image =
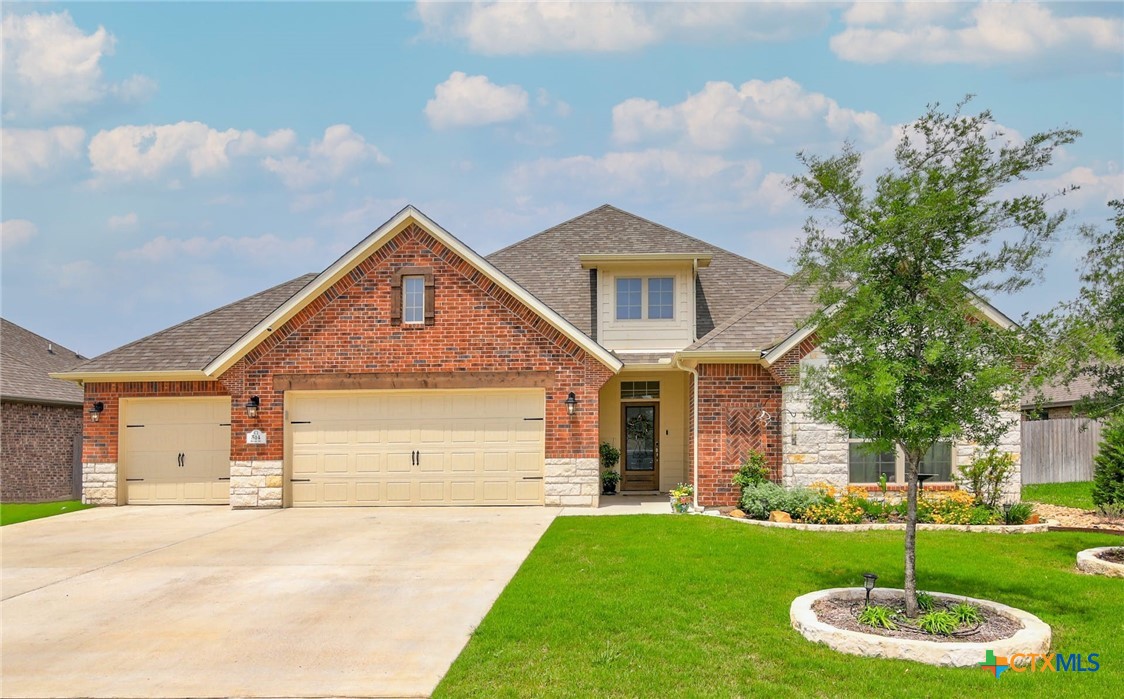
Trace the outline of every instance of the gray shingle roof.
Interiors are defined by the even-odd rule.
[[[74,383],[49,378],[48,373],[68,370],[85,359],[75,352],[49,340],[5,319],[0,319],[0,394],[3,398],[34,402],[73,404],[82,404],[83,390]]]
[[[592,299],[590,270],[582,269],[579,256],[585,254],[605,254],[626,255],[657,252],[668,253],[712,254],[711,265],[699,269],[699,282],[696,290],[697,334],[702,336],[783,285],[788,275],[669,228],[608,205],[605,205],[486,256],[490,262],[585,333],[593,337],[591,306]]]
[[[1092,395],[1097,390],[1091,377],[1081,376],[1074,379],[1068,386],[1062,385],[1047,385],[1042,387],[1042,402],[1040,407],[1054,407],[1074,404],[1082,398]],[[1022,408],[1029,409],[1038,407],[1038,393],[1030,390],[1022,399]]]
[[[819,306],[814,300],[814,291],[794,282],[781,287],[771,294],[750,305],[690,346],[687,350],[720,351],[767,350],[778,344],[796,330]]]
[[[201,370],[272,312],[313,280],[317,274],[307,274],[222,307],[108,352],[71,369],[84,372],[167,371]]]

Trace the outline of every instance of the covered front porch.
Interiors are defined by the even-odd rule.
[[[626,368],[603,386],[599,394],[599,441],[611,445],[620,451],[621,457],[616,469],[622,476],[617,490],[632,503],[638,502],[638,494],[654,495],[667,492],[678,484],[691,482],[690,465],[691,461],[690,412],[691,374],[667,364],[635,367],[626,364]],[[615,500],[603,495],[602,505]]]

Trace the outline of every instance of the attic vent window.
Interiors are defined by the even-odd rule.
[[[644,399],[649,400],[660,398],[660,383],[657,381],[622,381],[621,386],[621,399]]]
[[[435,316],[435,292],[433,269],[418,267],[402,267],[393,274],[391,285],[391,324],[433,325]]]

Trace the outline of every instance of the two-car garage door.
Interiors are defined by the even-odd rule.
[[[287,430],[291,503],[295,506],[388,505],[522,505],[543,503],[544,429],[545,394],[543,389],[301,392],[287,393]]]

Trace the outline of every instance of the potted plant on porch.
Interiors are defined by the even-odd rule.
[[[620,451],[608,442],[604,442],[600,444],[600,461],[602,469],[601,479],[602,487],[602,494],[607,495],[616,495],[617,486],[621,479],[621,475],[615,468],[620,459]]]
[[[679,483],[677,487],[669,491],[670,501],[672,511],[678,514],[689,513],[694,493],[694,486],[690,484]]]

